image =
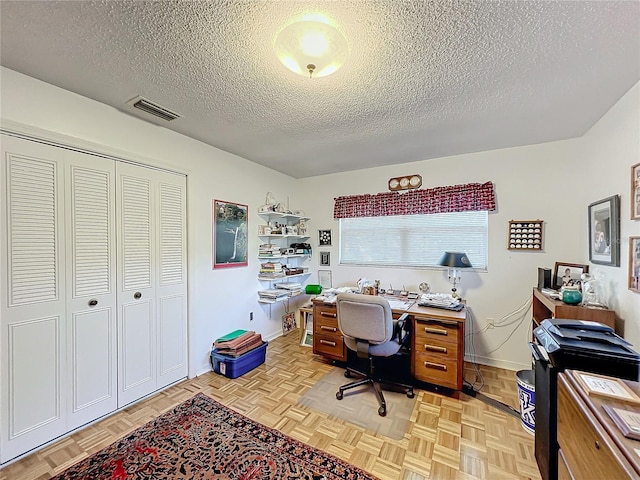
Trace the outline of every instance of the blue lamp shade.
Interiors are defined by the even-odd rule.
[[[439,261],[439,265],[457,269],[458,268],[468,268],[472,267],[471,263],[467,256],[465,252],[445,252]]]

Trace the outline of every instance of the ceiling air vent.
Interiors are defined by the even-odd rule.
[[[181,117],[181,115],[140,96],[139,95],[126,103],[133,106],[133,107],[160,118],[167,121],[171,121]]]

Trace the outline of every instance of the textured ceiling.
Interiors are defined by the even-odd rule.
[[[0,1],[1,65],[123,110],[127,101],[139,94],[185,116],[164,126],[297,178],[576,137],[593,125],[640,77],[640,1],[424,1],[420,0],[308,1],[69,1]],[[272,46],[278,32],[302,14],[316,11],[331,17],[350,43],[350,55],[343,67],[332,76],[311,79],[291,73],[277,61]]]

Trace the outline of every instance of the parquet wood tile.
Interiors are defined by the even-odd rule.
[[[45,480],[85,457],[92,454],[197,393],[202,392],[242,414],[314,447],[324,450],[385,480],[468,480],[472,479],[511,480],[540,480],[534,456],[533,436],[523,430],[519,420],[484,403],[478,399],[461,394],[456,399],[433,391],[416,389],[416,404],[404,437],[399,440],[393,440],[329,415],[298,404],[298,400],[333,367],[329,362],[313,354],[310,348],[299,346],[297,331],[286,336],[270,342],[265,364],[238,378],[232,380],[212,372],[183,382],[123,410],[1,469],[0,480]],[[516,373],[480,365],[485,384],[481,393],[518,408]],[[475,372],[467,365],[466,378],[475,379]],[[327,401],[335,401],[334,392],[327,392]]]

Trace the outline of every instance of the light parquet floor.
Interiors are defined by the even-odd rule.
[[[298,345],[299,336],[294,332],[270,342],[265,364],[239,378],[232,380],[212,372],[183,382],[50,445],[0,470],[0,480],[46,480],[74,463],[96,452],[198,392],[202,392],[248,417],[360,467],[383,480],[407,480],[488,479],[493,480],[540,479],[534,456],[533,436],[522,430],[519,419],[498,410],[477,399],[461,394],[458,399],[423,390],[416,390],[417,400],[407,432],[403,439],[395,440],[368,432],[347,422],[297,404],[298,399],[333,366],[313,354],[310,348]],[[518,408],[515,372],[482,366],[481,370],[485,381],[482,393]],[[334,392],[327,392],[327,401],[335,401]],[[473,371],[467,370],[465,378],[474,379]]]

